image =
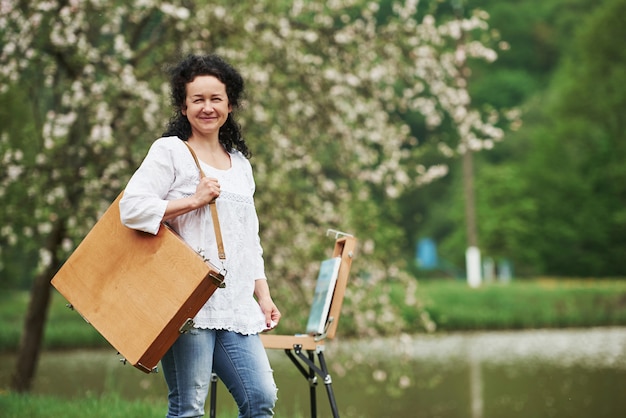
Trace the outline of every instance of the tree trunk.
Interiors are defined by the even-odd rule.
[[[478,236],[476,220],[475,198],[474,181],[473,154],[468,145],[462,158],[463,172],[463,183],[465,203],[465,214],[467,242],[467,247],[478,247]]]
[[[50,282],[58,268],[57,250],[63,240],[64,234],[63,222],[59,220],[55,225],[49,237],[46,249],[52,253],[52,261],[49,266],[35,278],[31,291],[29,304],[20,341],[16,366],[11,379],[11,390],[18,392],[26,392],[30,391],[37,368],[51,294],[51,287]]]
[[[474,288],[480,285],[482,275],[481,270],[480,251],[478,245],[478,233],[476,219],[476,212],[474,182],[473,152],[467,137],[460,137],[465,146],[464,153],[462,157],[463,175],[463,184],[465,203],[465,214],[467,247],[466,252],[466,273],[468,284]],[[470,72],[469,68],[467,67],[465,38],[466,36],[461,24],[461,36],[457,39],[456,54],[458,73],[458,85],[468,88],[468,80]],[[463,17],[464,0],[454,0],[453,6],[457,20],[460,24]],[[469,109],[469,102],[467,106]]]

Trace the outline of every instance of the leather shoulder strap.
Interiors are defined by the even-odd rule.
[[[215,199],[209,203],[209,209],[212,217],[216,238],[218,253],[218,257],[222,260],[226,259],[222,238],[220,225],[217,212]],[[200,174],[201,179],[205,177],[205,174],[201,167],[198,159],[196,154],[192,148],[187,141],[183,141],[189,150],[196,164]]]

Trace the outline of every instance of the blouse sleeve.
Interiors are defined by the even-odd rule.
[[[168,204],[166,198],[175,178],[174,164],[170,150],[163,145],[162,141],[157,140],[151,147],[145,159],[129,181],[120,202],[120,214],[122,223],[128,227],[150,233],[157,234]]]

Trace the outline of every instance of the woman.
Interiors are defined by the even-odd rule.
[[[216,240],[208,204],[215,199],[226,257],[224,263],[226,287],[216,291],[194,319],[194,328],[188,333],[182,334],[162,359],[162,367],[168,387],[168,418],[202,416],[213,370],[228,388],[238,405],[240,417],[272,417],[277,391],[268,359],[258,333],[276,326],[281,316],[271,297],[265,274],[259,235],[259,225],[253,198],[255,187],[251,166],[248,160],[250,152],[232,115],[232,110],[239,107],[244,84],[241,75],[230,65],[216,55],[198,56],[191,54],[170,70],[172,101],[175,113],[162,137],[153,143],[144,161],[129,181],[120,204],[122,222],[128,227],[156,234],[162,221],[166,221],[192,247],[219,266]],[[187,145],[193,150],[206,177],[200,178],[198,168]]]

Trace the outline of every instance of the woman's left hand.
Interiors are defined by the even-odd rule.
[[[270,298],[269,300],[264,303],[258,302],[262,310],[265,315],[266,325],[266,330],[270,330],[275,328],[278,324],[281,318],[281,314],[276,306]]]
[[[270,330],[276,327],[280,320],[281,316],[280,312],[274,303],[271,297],[267,280],[263,279],[259,279],[255,281],[255,295],[262,311],[265,317],[266,330]]]

